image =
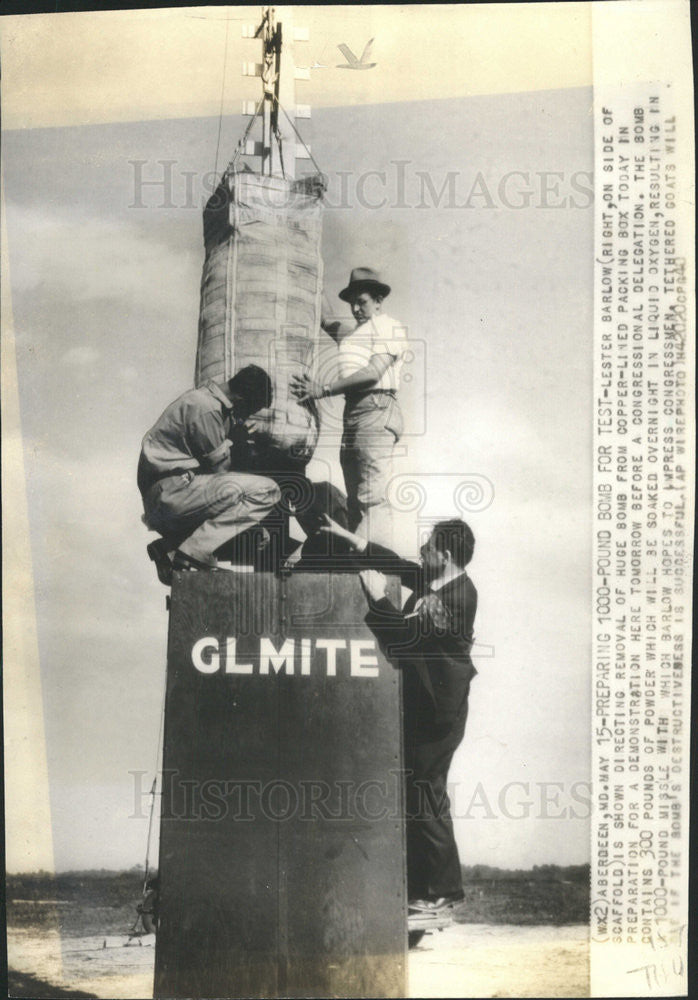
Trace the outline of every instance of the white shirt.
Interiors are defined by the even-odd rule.
[[[402,364],[402,358],[406,347],[407,329],[397,321],[386,314],[380,313],[357,325],[354,331],[342,339],[338,345],[340,378],[347,378],[366,366],[373,355],[387,354],[394,360],[375,385],[374,389],[389,390],[397,390],[399,386],[400,371]]]

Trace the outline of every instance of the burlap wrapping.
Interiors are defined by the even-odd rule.
[[[289,392],[290,375],[304,371],[312,373],[319,331],[322,278],[321,238],[323,185],[320,178],[312,177],[294,181],[252,173],[227,171],[204,211],[205,260],[201,286],[201,301],[195,379],[197,387],[210,378],[224,380],[249,363],[257,364],[269,373],[274,387],[273,407],[258,414],[270,439],[259,450],[268,452],[267,463],[303,467],[312,456],[318,438],[319,424],[316,406],[299,405]]]

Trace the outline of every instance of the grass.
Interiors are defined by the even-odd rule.
[[[57,929],[63,936],[78,937],[103,934],[107,935],[128,933],[137,917],[135,908],[142,896],[142,875],[137,872],[86,871],[53,875],[45,872],[7,876],[7,923],[9,929]]]
[[[513,924],[520,925],[558,925],[587,923],[589,919],[590,895],[589,865],[564,868],[545,866],[528,871],[504,871],[500,869],[463,869],[465,899],[456,910],[456,920],[461,923]]]
[[[142,873],[133,870],[126,872],[96,871],[62,873],[53,876],[45,872],[7,876],[7,921],[9,929],[57,929],[65,937],[127,934],[136,920],[136,906],[141,899]],[[526,925],[587,923],[589,915],[589,865],[562,867],[547,865],[528,870],[509,871],[485,866],[463,867],[465,899],[458,907],[455,915],[458,922]]]

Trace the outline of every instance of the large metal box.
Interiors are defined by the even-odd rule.
[[[364,622],[365,602],[356,574],[302,573],[289,576],[220,572],[175,574],[170,613],[160,849],[160,924],[157,937],[155,995],[163,998],[405,996],[406,905],[399,676],[382,655]]]

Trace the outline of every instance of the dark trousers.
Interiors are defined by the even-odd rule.
[[[404,738],[406,781],[406,823],[408,898],[413,899],[447,895],[462,892],[462,880],[459,857],[454,835],[447,786],[448,773],[453,756],[463,737],[467,715],[467,698],[454,724],[446,726],[417,726],[407,712]]]

